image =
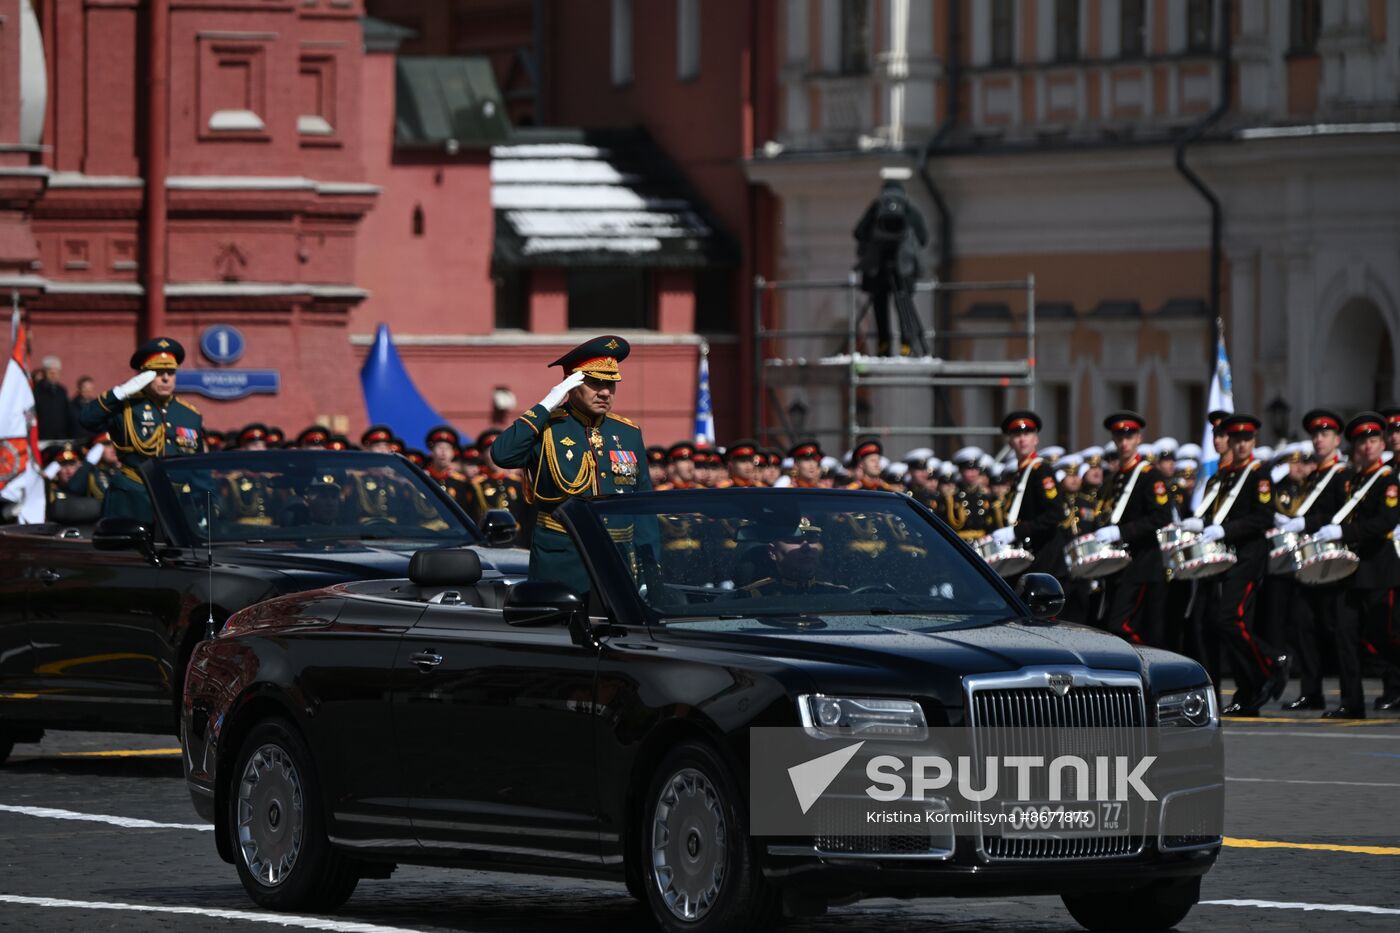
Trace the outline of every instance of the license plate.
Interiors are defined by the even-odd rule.
[[[1007,802],[1002,803],[1002,821],[997,826],[1002,836],[1031,837],[1060,837],[1070,835],[1127,835],[1129,815],[1126,804],[1116,801],[1084,801],[1080,802]]]

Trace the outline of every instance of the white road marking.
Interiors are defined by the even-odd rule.
[[[1338,739],[1364,739],[1400,741],[1400,734],[1356,731],[1332,731],[1324,732],[1314,731],[1262,729],[1254,730],[1242,730],[1230,729],[1226,733],[1231,740],[1237,737],[1292,737]]]
[[[125,828],[178,829],[200,831],[213,831],[213,824],[195,824],[169,823],[110,815],[86,813],[61,809],[0,804],[0,811],[43,818],[104,823]]]
[[[1239,777],[1228,777],[1224,778],[1228,782],[1266,783],[1276,783],[1304,785],[1351,786],[1388,788],[1400,788],[1400,783],[1390,782],[1370,782],[1330,781],[1299,779],[1278,779]]]
[[[238,920],[337,933],[419,933],[410,929],[358,922],[248,911],[175,906],[134,904],[111,902],[73,900],[0,894],[0,902],[27,906],[92,910],[110,910],[197,916],[228,920]]]
[[[1199,905],[1263,908],[1309,911],[1359,913],[1381,915],[1400,915],[1400,909],[1361,905],[1339,904],[1321,904],[1298,902],[1280,902],[1240,899],[1226,899],[1222,900],[1201,901]]]

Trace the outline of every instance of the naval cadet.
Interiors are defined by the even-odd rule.
[[[1054,573],[1063,567],[1063,527],[1068,517],[1064,502],[1059,493],[1054,468],[1036,453],[1043,421],[1035,411],[1021,410],[1009,413],[1002,421],[1001,428],[1008,445],[1017,456],[1016,470],[1008,492],[1009,501],[1003,505],[1004,527],[992,531],[992,538],[1003,546],[1023,541],[1035,557],[1027,572]]]
[[[103,500],[103,517],[133,517],[150,523],[154,518],[140,466],[149,459],[200,453],[205,449],[202,417],[196,408],[175,395],[176,372],[186,353],[181,344],[170,337],[155,337],[138,347],[129,364],[138,374],[88,403],[80,411],[80,423],[90,431],[107,431],[121,463]]]
[[[562,367],[566,377],[497,437],[491,448],[491,459],[500,467],[525,469],[525,496],[539,507],[530,553],[529,578],[560,581],[581,594],[592,590],[588,574],[572,541],[552,512],[570,498],[648,491],[652,488],[645,445],[640,427],[611,411],[621,377],[619,365],[631,351],[627,341],[618,336],[603,336],[584,342],[549,365]],[[616,541],[644,548],[655,546],[631,526],[608,529]]]

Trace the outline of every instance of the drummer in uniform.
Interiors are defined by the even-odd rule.
[[[1400,489],[1393,468],[1383,463],[1385,418],[1377,412],[1363,412],[1349,421],[1344,432],[1351,444],[1352,472],[1347,483],[1347,498],[1340,515],[1334,515],[1312,536],[1315,542],[1339,541],[1360,559],[1358,567],[1347,581],[1335,631],[1338,671],[1341,684],[1341,706],[1323,713],[1323,718],[1365,719],[1361,661],[1364,641],[1389,663],[1400,663],[1400,620],[1394,619],[1393,588],[1400,584],[1400,569],[1390,536],[1400,517]]]
[[[1319,408],[1308,411],[1302,418],[1303,431],[1312,438],[1313,467],[1296,492],[1293,506],[1286,516],[1276,516],[1275,525],[1285,531],[1300,535],[1313,535],[1342,508],[1346,500],[1347,467],[1339,452],[1343,422],[1341,415],[1332,410]],[[1321,643],[1324,638],[1331,638],[1340,612],[1345,582],[1322,585],[1294,586],[1294,592],[1299,598],[1294,600],[1289,614],[1291,653],[1300,673],[1300,696],[1284,704],[1284,710],[1324,710]]]
[[[965,447],[955,453],[952,460],[960,474],[960,482],[944,495],[937,512],[965,541],[973,541],[988,535],[1000,524],[998,510],[990,497],[984,490],[985,475],[980,464],[985,454],[977,447]]]
[[[1054,468],[1036,453],[1043,421],[1038,414],[1028,409],[1010,412],[1002,421],[1001,428],[1008,445],[1017,456],[1017,463],[1002,511],[1006,525],[991,532],[993,539],[1002,547],[1023,542],[1035,557],[1027,572],[1054,573],[1063,567],[1063,548],[1062,527],[1068,517],[1064,502],[1059,493]]]
[[[87,430],[108,432],[121,464],[103,501],[103,516],[134,517],[148,522],[155,519],[139,468],[148,459],[200,453],[204,450],[202,415],[191,405],[175,395],[176,372],[186,353],[178,341],[165,337],[154,337],[136,350],[129,363],[138,375],[85,404],[78,420]]]
[[[1274,526],[1273,486],[1267,468],[1253,457],[1255,438],[1261,422],[1251,415],[1240,413],[1224,416],[1216,429],[1228,439],[1230,459],[1209,481],[1195,516],[1181,522],[1182,529],[1200,534],[1202,541],[1222,541],[1233,548],[1237,562],[1220,577],[1218,597],[1206,622],[1226,650],[1237,694],[1223,712],[1235,716],[1258,716],[1262,704],[1279,696],[1286,685],[1286,656],[1278,653],[1255,631],[1254,616],[1260,587],[1268,561],[1268,545],[1264,534]]]
[[[636,424],[611,412],[620,375],[620,363],[629,355],[630,345],[622,337],[607,335],[586,341],[549,365],[562,367],[566,377],[495,439],[490,457],[499,467],[525,469],[525,496],[539,506],[530,552],[529,579],[559,580],[581,594],[591,590],[591,582],[574,545],[553,511],[570,498],[650,491],[652,487],[642,432]],[[655,537],[645,541],[647,530],[631,525],[608,528],[617,543],[634,546],[632,553],[655,546]]]
[[[1170,504],[1165,477],[1138,452],[1146,420],[1136,412],[1122,411],[1110,415],[1102,422],[1116,442],[1119,454],[1118,466],[1097,504],[1095,521],[1100,525],[1093,533],[1097,541],[1106,545],[1125,544],[1131,557],[1130,566],[1109,578],[1103,618],[1108,629],[1135,644],[1161,645],[1161,613],[1165,572],[1156,531],[1171,522]]]

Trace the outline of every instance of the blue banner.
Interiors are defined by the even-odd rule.
[[[280,389],[280,371],[268,369],[182,369],[177,372],[176,387],[177,392],[196,394],[219,400],[235,400],[254,394],[277,394]]]

